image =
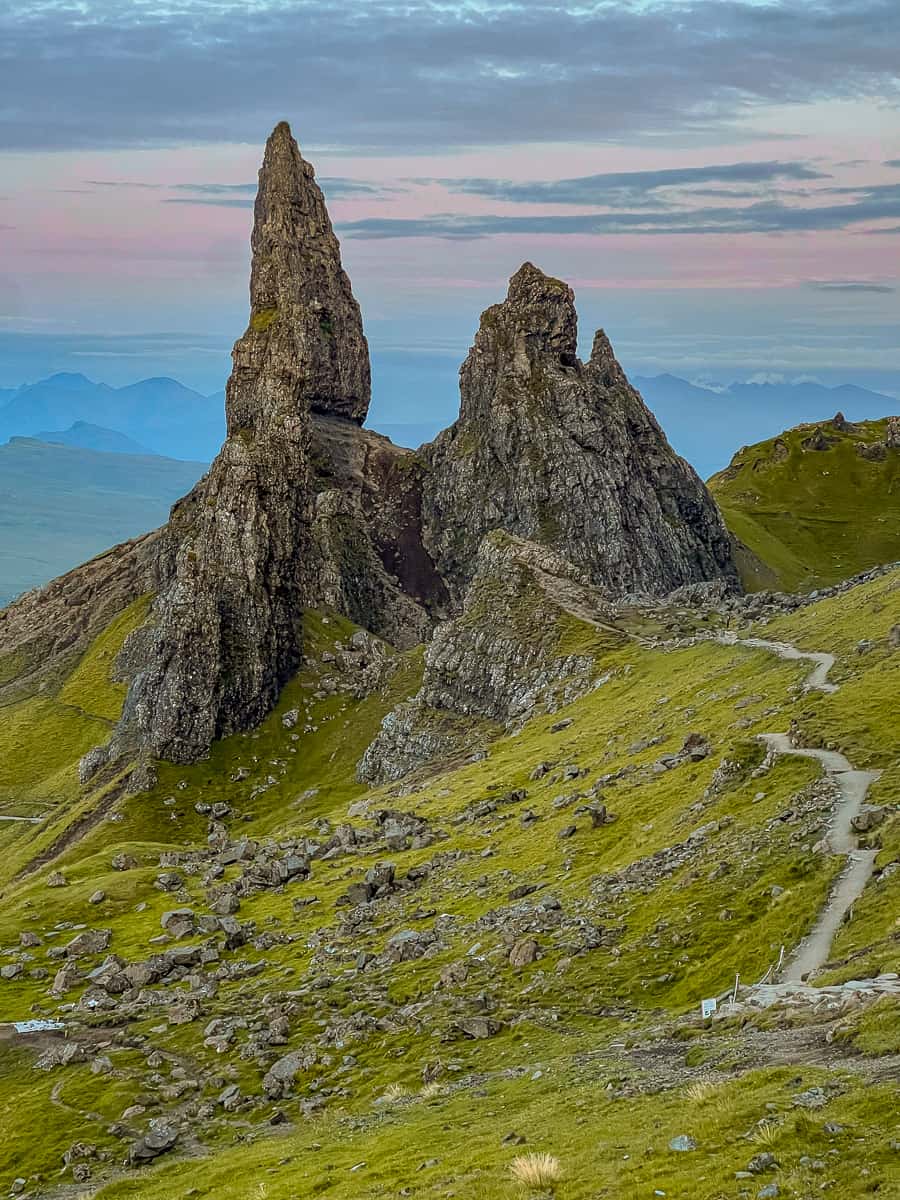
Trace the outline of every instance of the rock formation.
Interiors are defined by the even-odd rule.
[[[341,263],[340,250],[312,166],[303,159],[287,123],[278,124],[267,142],[254,212],[250,290],[251,306],[250,327],[233,351],[235,368],[227,399],[229,431],[253,426],[264,401],[259,383],[287,370],[298,408],[348,417],[361,424],[367,415],[370,399],[370,364],[360,311]]]
[[[401,649],[427,640],[435,623],[463,609],[461,618],[434,640],[420,704],[495,723],[525,710],[545,684],[547,649],[541,628],[483,637],[477,622],[490,623],[484,597],[503,569],[510,575],[500,590],[503,612],[516,612],[515,592],[535,568],[533,553],[549,555],[569,588],[601,584],[613,594],[666,591],[710,578],[737,585],[730,540],[715,505],[690,467],[675,455],[637,393],[629,385],[601,331],[586,366],[576,356],[576,316],[571,289],[527,264],[514,276],[507,301],[488,310],[461,373],[461,411],[457,424],[416,455],[361,427],[370,397],[369,358],[360,315],[319,188],[286,124],[280,124],[267,142],[254,215],[249,327],[233,348],[233,371],[226,389],[227,440],[206,477],[173,508],[168,526],[153,539],[156,595],[149,621],[126,642],[119,664],[131,682],[123,717],[109,746],[84,758],[82,776],[124,757],[192,762],[205,755],[214,740],[260,723],[302,661],[303,610],[330,606]],[[471,666],[482,655],[495,657],[485,674]],[[526,568],[519,538],[533,544]],[[465,594],[477,570],[479,583],[463,608]],[[470,699],[451,694],[454,675]],[[514,678],[503,676],[503,662],[514,663]]]
[[[272,707],[283,685],[301,663],[301,615],[316,593],[309,458],[310,410],[363,421],[371,393],[368,354],[358,306],[352,295],[322,195],[286,124],[278,125],[267,143],[254,214],[250,325],[233,349],[233,371],[226,389],[227,439],[209,472],[192,493],[174,507],[161,554],[152,633],[145,634],[146,664],[133,681],[123,719],[126,738],[135,734],[142,751],[175,761],[191,761],[205,753],[214,739],[258,723]]]
[[[881,462],[887,459],[890,450],[900,450],[900,416],[889,416],[886,421],[885,431],[883,440],[872,442],[857,442],[855,448],[857,455],[864,459],[874,462]]]
[[[321,193],[286,124],[280,124],[267,142],[254,215],[249,327],[233,348],[233,371],[226,390],[227,439],[206,477],[173,509],[157,555],[156,598],[150,623],[131,637],[123,657],[134,673],[123,719],[109,751],[189,762],[205,755],[214,739],[257,724],[272,708],[284,683],[296,672],[302,657],[303,609],[330,605],[401,648],[426,639],[447,595],[421,539],[421,475],[411,453],[360,427],[371,397],[369,359],[360,316]],[[105,755],[93,754],[85,769],[101,764]]]
[[[599,627],[610,646],[619,647],[627,638],[612,625],[614,611],[600,592],[583,584],[580,570],[547,548],[498,531],[485,537],[479,549],[475,572],[459,616],[439,625],[427,650],[421,691],[389,713],[358,766],[359,779],[373,784],[400,778],[434,760],[445,761],[481,751],[502,729],[527,719],[537,711],[551,711],[591,688],[598,670],[593,654],[579,654],[568,646],[566,636],[575,619]]]
[[[596,334],[589,363],[581,364],[576,353],[577,320],[571,288],[527,263],[513,276],[506,301],[487,309],[460,377],[461,405],[459,420],[424,451],[430,466],[423,498],[424,540],[457,603],[461,600],[474,570],[482,536],[498,528],[549,546],[584,570],[590,580],[616,593],[643,592],[659,595],[687,582],[722,577],[737,585],[730,539],[716,506],[692,468],[672,451],[661,429],[623,373],[602,330]]]

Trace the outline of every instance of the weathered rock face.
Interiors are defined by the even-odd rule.
[[[363,423],[370,403],[370,364],[359,307],[352,293],[350,281],[341,264],[340,251],[312,166],[303,159],[287,123],[280,123],[269,138],[260,175],[252,235],[251,308],[250,328],[235,348],[235,370],[228,400],[229,432],[254,424],[259,405],[254,368],[266,341],[250,335],[270,333],[299,385],[298,400],[311,411],[337,414]]]
[[[598,626],[611,646],[619,646],[627,639],[612,626],[613,613],[604,596],[583,582],[582,572],[546,548],[499,531],[487,536],[480,545],[475,574],[459,617],[439,624],[427,650],[421,691],[390,713],[360,762],[358,772],[360,780],[376,783],[400,778],[433,760],[446,760],[478,752],[503,729],[571,701],[591,687],[598,671],[594,655],[574,652],[567,643],[568,630]]]
[[[136,737],[142,751],[182,763],[202,756],[215,738],[255,725],[265,716],[300,663],[302,613],[316,594],[309,456],[310,409],[361,421],[369,401],[369,363],[358,307],[352,296],[321,193],[286,124],[280,124],[267,142],[255,208],[250,325],[233,350],[233,371],[226,390],[227,440],[206,477],[173,509],[158,566],[158,591],[151,633],[143,632],[145,667],[133,680],[123,718],[123,736]]]
[[[460,419],[423,451],[430,465],[423,493],[424,540],[455,601],[460,601],[473,574],[481,537],[498,528],[549,546],[587,572],[590,579],[618,594],[640,592],[661,595],[684,583],[721,577],[738,586],[730,539],[716,506],[693,469],[673,452],[660,428],[623,373],[602,330],[597,333],[589,363],[581,364],[576,353],[577,321],[572,290],[527,262],[511,280],[508,299],[484,312],[475,342],[461,371]]]
[[[413,452],[393,445],[387,438],[340,418],[314,415],[311,423],[314,502],[313,535],[315,546],[317,603],[334,608],[401,649],[428,640],[433,620],[442,616],[447,605],[447,592],[421,540],[421,470]]]

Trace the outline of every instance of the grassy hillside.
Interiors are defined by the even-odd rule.
[[[0,984],[4,1017],[59,1016],[81,1053],[68,1066],[35,1070],[36,1054],[59,1043],[0,1041],[0,1186],[22,1176],[35,1197],[78,1178],[83,1196],[225,1200],[466,1196],[490,1200],[548,1193],[518,1186],[509,1173],[515,1156],[544,1150],[561,1160],[558,1200],[715,1200],[736,1196],[889,1195],[899,1184],[896,1000],[819,1009],[777,1009],[701,1023],[698,1001],[758,977],[811,926],[842,863],[818,846],[831,807],[814,762],[786,757],[767,764],[754,734],[800,725],[812,744],[837,743],[855,763],[884,769],[872,798],[890,813],[878,832],[881,868],[900,859],[900,744],[890,696],[899,657],[888,636],[900,619],[900,571],[782,619],[762,632],[837,654],[834,695],[802,692],[805,665],[714,641],[670,648],[602,639],[586,626],[578,646],[596,646],[601,685],[568,706],[492,743],[487,759],[373,792],[355,780],[356,761],[384,715],[419,686],[422,651],[389,656],[393,667],[369,696],[340,667],[354,627],[332,613],[307,614],[307,663],[259,730],[218,743],[207,763],[161,767],[152,793],[120,796],[115,778],[88,793],[77,784],[76,757],[104,735],[123,698],[109,673],[123,639],[143,618],[147,601],[138,602],[99,638],[56,694],[10,707],[0,719],[0,815],[35,815],[36,825],[10,824],[0,861],[0,965],[24,968]],[[847,979],[900,968],[900,870],[872,880],[839,937],[824,979]],[[181,907],[208,914],[216,895],[306,840],[333,849],[312,855],[309,878],[248,888],[236,913],[248,940],[232,949],[202,930],[176,939],[162,931],[163,913]],[[159,953],[197,953],[193,964],[112,1003],[82,976],[50,993],[62,948],[83,927],[110,931],[109,947],[76,961],[85,973],[114,953],[119,963],[146,962]],[[120,1170],[128,1147],[157,1118],[179,1130],[178,1147],[155,1167]],[[348,888],[389,860],[397,881],[369,904],[344,903]],[[285,1094],[265,1090],[268,1068],[293,1050],[303,1061]],[[240,853],[219,866],[206,838],[219,825]],[[702,734],[712,753],[666,766],[690,734]],[[596,827],[579,808],[593,794],[616,819]],[[414,823],[418,834],[385,842],[387,819]],[[778,1164],[736,1180],[763,1153]],[[52,871],[62,871],[66,886],[47,888]],[[859,637],[872,639],[870,653],[856,654]]]
[[[41,585],[113,545],[158,527],[166,521],[171,504],[192,487],[206,469],[203,463],[185,462],[149,455],[130,455],[100,452],[20,438],[0,447],[0,607],[22,592]]]
[[[769,586],[805,591],[832,584],[873,566],[900,559],[900,449],[872,450],[886,440],[887,420],[862,422],[838,429],[832,421],[821,425],[821,438],[815,437],[816,426],[801,426],[738,452],[727,468],[708,482],[731,531],[770,569],[773,575],[749,565],[744,568],[744,583],[750,590]]]

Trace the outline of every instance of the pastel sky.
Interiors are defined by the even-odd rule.
[[[287,118],[323,184],[375,353],[463,356],[483,307],[501,297],[508,277],[526,257],[575,286],[584,341],[602,323],[629,370],[723,380],[769,372],[857,380],[900,395],[900,22],[897,0],[637,0],[633,2],[393,0],[5,0],[0,11],[0,387],[79,362],[86,375],[116,383],[165,372],[211,392],[225,381],[228,347],[246,323],[248,243],[254,183],[263,141],[276,120]]]

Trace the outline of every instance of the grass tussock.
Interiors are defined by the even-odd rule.
[[[771,1147],[778,1141],[781,1136],[782,1131],[780,1126],[777,1122],[764,1120],[758,1124],[751,1135],[752,1141],[760,1145],[767,1147]]]
[[[716,1080],[710,1079],[701,1079],[688,1084],[684,1089],[684,1098],[694,1105],[706,1105],[722,1091],[720,1085]]]
[[[530,1192],[552,1192],[563,1176],[560,1160],[545,1151],[518,1156],[510,1163],[509,1171],[513,1179],[521,1186]]]

